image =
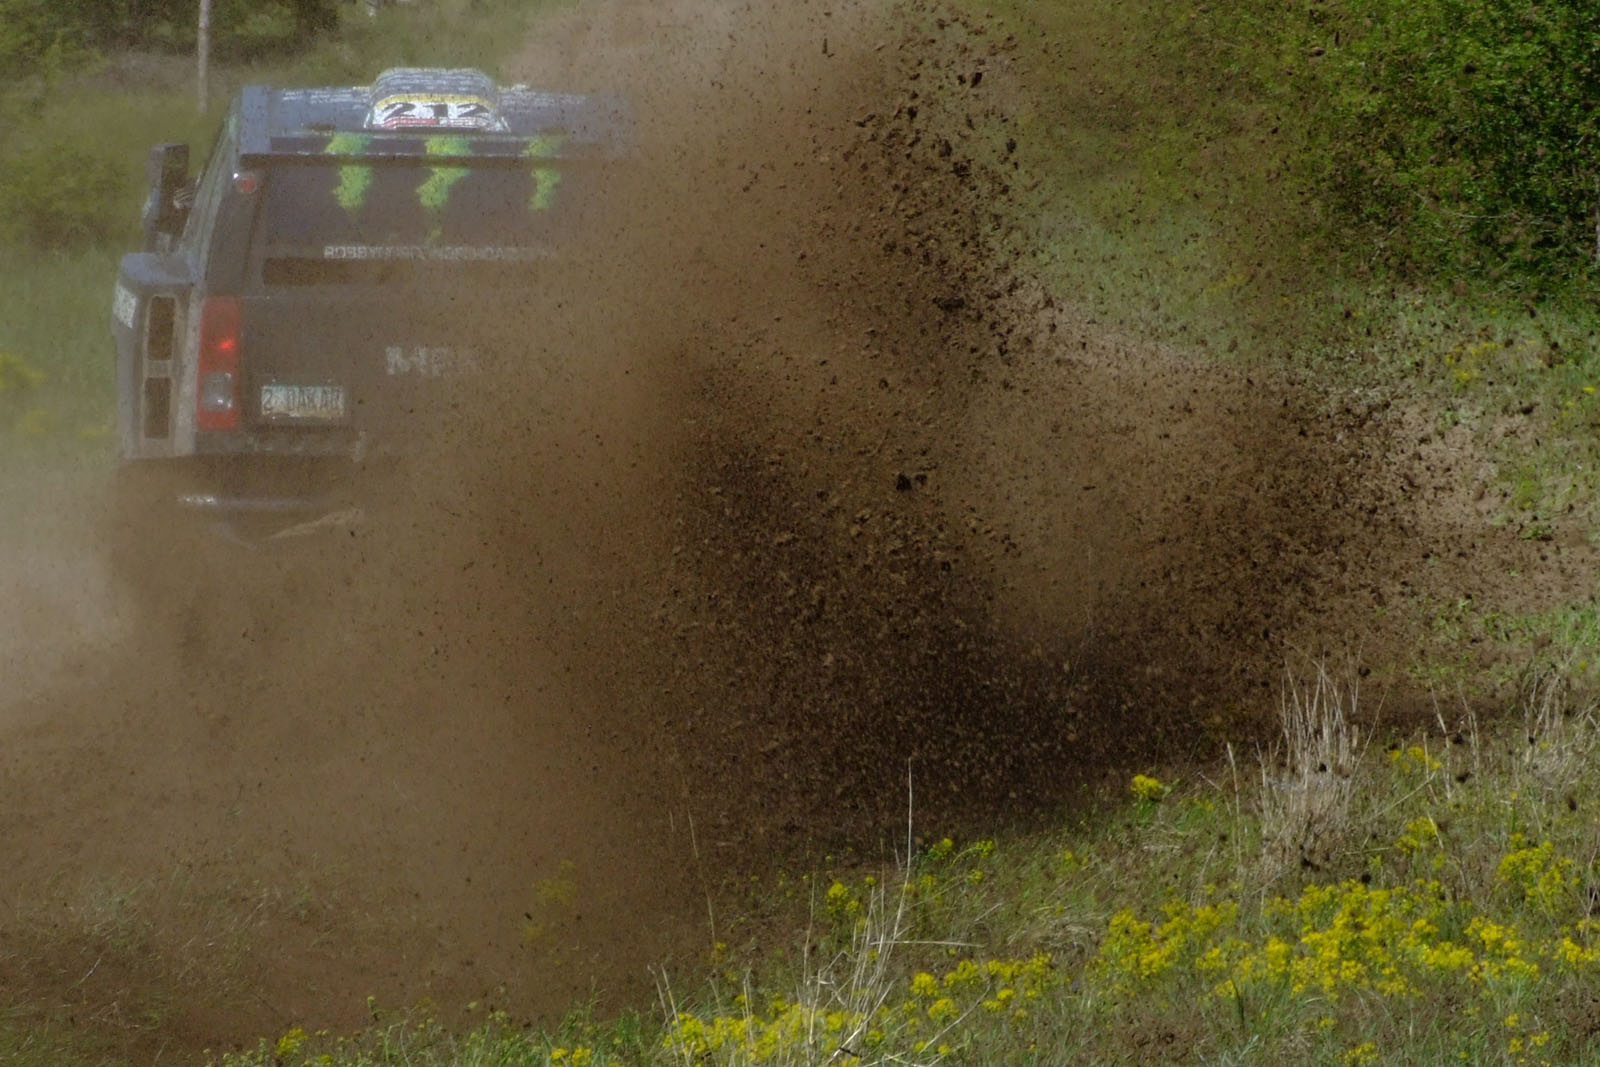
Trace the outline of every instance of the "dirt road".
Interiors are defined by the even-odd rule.
[[[546,23],[515,65],[530,84],[626,91],[639,105],[645,164],[620,186],[572,294],[571,332],[536,344],[575,356],[553,401],[511,393],[460,434],[435,471],[419,474],[404,521],[361,533],[339,569],[250,561],[246,597],[160,620],[137,616],[108,577],[98,475],[26,486],[0,574],[0,901],[0,984],[9,998],[125,1033],[139,1048],[224,1046],[292,1025],[354,1025],[367,1002],[498,1003],[520,1014],[561,1009],[598,985],[625,997],[648,983],[648,965],[704,946],[705,891],[725,875],[823,848],[871,852],[902,820],[908,767],[924,824],[941,830],[1049,813],[1111,769],[1196,753],[1256,729],[1293,650],[1401,665],[1413,633],[1401,606],[1465,594],[1532,607],[1583,588],[1595,561],[1580,541],[1524,542],[1488,525],[1479,462],[1392,399],[1314,393],[1104,330],[1026,275],[1007,213],[1007,103],[1029,93],[1028,72],[989,23],[867,4],[586,1]]]

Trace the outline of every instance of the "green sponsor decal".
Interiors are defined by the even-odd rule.
[[[430,168],[428,178],[418,187],[417,194],[424,208],[435,213],[441,211],[448,202],[453,187],[468,174],[468,168],[460,166],[435,166]],[[425,143],[425,154],[430,157],[457,157],[470,156],[472,152],[469,140],[463,137],[430,137]]]
[[[358,155],[364,152],[373,139],[371,135],[359,133],[335,133],[328,138],[324,151],[331,155]]]
[[[427,169],[427,177],[415,188],[419,203],[432,218],[428,241],[438,241],[441,233],[439,216],[449,203],[456,186],[472,172],[469,166],[447,164],[443,161],[470,157],[479,153],[472,137],[458,135],[422,137],[423,155],[433,163]],[[527,205],[530,212],[539,213],[551,210],[563,178],[562,171],[554,164],[565,148],[567,137],[563,133],[530,137],[520,155],[533,163],[529,170],[532,186]],[[340,163],[334,197],[345,211],[353,215],[363,208],[370,194],[374,179],[373,165],[365,163]],[[326,155],[343,157],[360,156],[367,152],[376,138],[366,133],[337,133],[330,136],[322,150]]]
[[[454,186],[469,174],[468,168],[459,166],[434,166],[429,169],[429,177],[418,186],[417,195],[423,207],[434,219],[428,237],[428,243],[436,243],[442,234],[437,218],[448,202]],[[472,155],[471,143],[467,138],[458,136],[439,137],[428,137],[424,144],[425,155],[432,157],[462,157]]]
[[[528,146],[522,154],[525,158],[536,159],[552,159],[559,156],[565,144],[566,134],[550,134],[533,136],[528,141]]]
[[[363,165],[345,165],[338,168],[338,182],[334,194],[337,201],[346,212],[354,215],[363,206],[369,193],[372,182],[371,167]],[[364,134],[338,133],[329,138],[325,151],[331,155],[360,155],[372,141],[371,136]]]
[[[542,212],[550,209],[562,178],[560,170],[555,167],[535,165],[532,169],[533,191],[529,201],[529,209],[533,212]],[[566,139],[563,134],[537,136],[530,139],[528,147],[523,154],[527,159],[548,160],[559,156]]]
[[[549,167],[535,167],[532,172],[534,187],[529,204],[530,210],[534,212],[543,212],[551,207],[562,176],[558,169]]]

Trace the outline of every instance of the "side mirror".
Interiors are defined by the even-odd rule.
[[[165,251],[183,230],[192,200],[188,187],[189,149],[186,143],[164,143],[153,147],[148,155],[147,170],[150,191],[146,201],[143,216],[146,251]]]

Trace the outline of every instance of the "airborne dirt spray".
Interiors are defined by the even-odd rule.
[[[778,11],[619,8],[607,31],[582,22],[575,36],[620,40],[621,65],[601,64],[637,100],[645,148],[615,245],[599,261],[613,329],[593,349],[623,353],[596,365],[626,368],[645,440],[613,423],[607,448],[641,461],[619,482],[606,483],[635,515],[625,526],[644,571],[629,581],[617,629],[639,633],[641,673],[623,675],[643,713],[665,720],[669,751],[715,843],[734,855],[776,835],[791,848],[850,839],[903,819],[897,800],[907,760],[922,761],[948,814],[983,795],[986,808],[1006,807],[1028,783],[1003,775],[1014,756],[1051,731],[1048,719],[1019,735],[1004,717],[1039,714],[1021,695],[1063,703],[1061,665],[1040,652],[1031,663],[996,621],[990,570],[957,515],[945,465],[960,446],[973,364],[991,356],[983,320],[957,314],[993,276],[991,221],[979,203],[987,188],[968,152],[987,153],[996,131],[986,129],[960,157],[937,127],[938,98],[961,87],[939,57],[921,73],[905,29],[860,6],[794,6]]]
[[[1304,412],[1242,381],[1199,371],[1173,355],[1060,328],[1065,319],[1024,271],[1013,238],[1014,129],[1007,110],[1011,45],[992,23],[926,8],[801,4],[777,10],[617,7],[606,22],[577,21],[548,40],[614,40],[621,65],[570,71],[588,87],[622,83],[638,102],[646,152],[608,268],[615,329],[598,348],[621,346],[649,427],[643,467],[665,477],[646,492],[626,492],[631,543],[646,549],[620,628],[642,627],[638,703],[666,719],[667,747],[724,852],[864,844],[903,822],[901,784],[909,764],[929,818],[941,826],[1047,809],[1106,760],[1186,745],[1220,699],[1249,691],[1272,638],[1285,593],[1277,560],[1236,588],[1225,572],[1286,524],[1314,529],[1312,553],[1327,551],[1321,502],[1354,474],[1293,443]],[[526,59],[532,73],[581,51],[536,46]]]
[[[1247,705],[1276,666],[1282,633],[1379,574],[1392,515],[1363,458],[1279,392],[1077,324],[1027,276],[1008,204],[1025,177],[1011,160],[1012,48],[993,24],[908,5],[793,3],[616,3],[581,4],[547,23],[511,72],[540,87],[621,92],[634,100],[642,145],[638,163],[606,183],[581,248],[523,299],[488,309],[508,338],[487,397],[463,388],[429,420],[435,455],[346,542],[252,560],[228,599],[174,620],[131,618],[123,650],[46,698],[51,725],[8,737],[3,782],[10,929],[75,931],[0,957],[0,981],[27,1000],[149,1004],[164,1010],[174,1040],[215,1047],[293,1024],[359,1024],[365,998],[450,1004],[480,997],[521,1014],[559,1011],[599,987],[635,992],[650,962],[703,944],[704,894],[728,874],[842,845],[875,854],[881,834],[902,825],[906,768],[917,778],[918,822],[941,831],[1047,809],[1115,760],[1182,751],[1222,710]]]
[[[1016,160],[1029,95],[1016,44],[996,20],[919,3],[788,5],[617,5],[572,15],[522,57],[530,81],[551,70],[584,89],[620,87],[637,102],[645,152],[591,271],[604,313],[584,375],[603,370],[613,385],[582,389],[613,404],[588,448],[612,458],[584,506],[607,500],[609,530],[585,555],[612,554],[576,598],[615,589],[591,648],[629,633],[629,670],[598,670],[634,725],[650,721],[721,866],[755,852],[875,846],[902,826],[906,769],[917,778],[921,821],[941,829],[1049,812],[1078,787],[1127,762],[1178,756],[1258,729],[1288,649],[1372,648],[1373,609],[1413,588],[1404,563],[1414,503],[1387,462],[1382,409],[1336,401],[1081,322],[1031,275],[1024,191],[1039,184]]]

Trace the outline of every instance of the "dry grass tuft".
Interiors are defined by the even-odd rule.
[[[1308,681],[1286,670],[1280,705],[1284,749],[1280,767],[1273,758],[1262,761],[1261,817],[1264,877],[1268,885],[1295,869],[1317,873],[1329,868],[1350,829],[1350,807],[1366,742],[1353,723],[1359,693],[1354,682],[1342,687],[1321,663]]]
[[[1582,699],[1574,683],[1575,672],[1569,663],[1529,668],[1523,685],[1524,731],[1526,743],[1522,758],[1525,768],[1539,786],[1552,793],[1569,791],[1591,763],[1598,733],[1594,728],[1596,709],[1592,701]]]

